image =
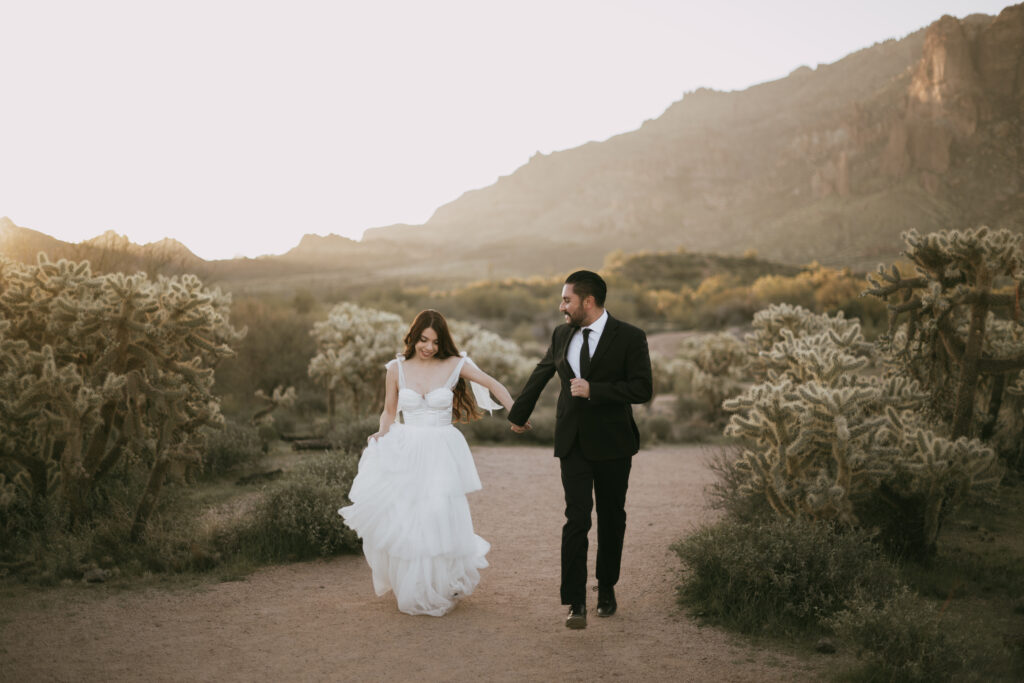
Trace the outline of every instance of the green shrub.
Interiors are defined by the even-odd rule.
[[[748,479],[748,474],[736,464],[740,462],[740,453],[737,447],[717,449],[706,464],[715,475],[715,480],[706,488],[711,508],[722,510],[736,520],[749,522],[774,516],[774,512],[763,495],[744,486]]]
[[[339,417],[329,432],[328,437],[334,449],[340,453],[359,454],[365,449],[368,437],[379,430],[379,416],[357,416],[353,414],[347,414]]]
[[[202,463],[202,473],[206,476],[218,476],[239,469],[248,464],[258,461],[263,455],[263,442],[256,428],[228,420],[223,430],[213,431],[208,438],[206,451]]]
[[[144,482],[111,480],[93,518],[87,522],[71,524],[65,511],[54,500],[30,508],[14,508],[7,511],[17,515],[14,534],[9,527],[0,537],[0,559],[16,568],[12,572],[22,580],[43,585],[52,585],[64,579],[77,580],[90,570],[101,570],[106,579],[122,576],[137,576],[146,572],[171,573],[209,569],[221,561],[207,539],[197,532],[196,521],[189,508],[185,489],[169,485],[138,539],[130,544],[124,540],[134,520],[133,502],[138,496]]]
[[[357,470],[358,456],[331,452],[314,458],[293,473],[270,486],[247,520],[221,541],[226,552],[240,555],[261,562],[291,561],[358,551],[362,547],[356,533],[348,528],[336,510],[349,503],[347,496]]]
[[[311,477],[316,480],[322,481],[325,485],[343,488],[344,503],[339,503],[336,508],[348,503],[348,492],[358,470],[358,454],[349,452],[347,453],[326,453],[310,458],[301,464],[296,470],[296,475],[300,477]]]
[[[716,425],[710,422],[701,415],[697,414],[691,414],[684,416],[677,417],[672,429],[672,440],[676,443],[703,443],[717,440],[721,438],[721,429]]]
[[[655,444],[674,441],[676,420],[671,416],[661,413],[654,413],[643,407],[635,407],[633,412],[640,434],[641,447],[648,447]]]
[[[963,635],[943,622],[941,613],[931,603],[904,589],[884,603],[879,604],[869,600],[857,599],[851,601],[849,608],[836,614],[829,623],[840,638],[856,645],[860,656],[867,661],[867,667],[860,674],[870,680],[901,681],[939,681],[950,680],[964,669],[969,659],[968,646]]]
[[[844,608],[850,599],[863,593],[877,600],[893,592],[899,584],[895,568],[880,555],[866,532],[840,529],[830,524],[799,519],[775,519],[764,522],[741,522],[727,519],[701,529],[672,547],[688,568],[679,589],[679,601],[707,619],[746,633],[762,633],[779,636],[821,630],[824,620]]]

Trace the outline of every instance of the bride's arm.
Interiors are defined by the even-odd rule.
[[[486,387],[506,410],[510,410],[513,404],[513,401],[510,393],[505,386],[492,377],[485,373],[472,363],[468,362],[463,364],[460,374],[461,377]]]
[[[397,369],[395,364],[390,364],[387,369],[385,381],[386,385],[386,391],[384,408],[379,421],[379,431],[370,436],[368,440],[376,439],[386,434],[396,419],[398,399],[398,390]]]

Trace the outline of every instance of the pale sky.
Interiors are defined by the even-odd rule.
[[[81,241],[111,229],[141,244],[173,236],[206,260],[285,252],[306,233],[335,233],[359,239],[365,229],[395,223],[423,224],[437,207],[513,172],[537,152],[550,153],[633,130],[697,87],[737,90],[785,76],[796,68],[834,62],[851,52],[920,29],[943,15],[996,14],[1010,2],[954,0],[735,0],[454,0],[218,1],[0,0],[0,216],[67,241]]]

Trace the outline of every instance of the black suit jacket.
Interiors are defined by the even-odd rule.
[[[606,460],[631,456],[639,450],[639,432],[633,417],[631,404],[648,402],[652,396],[652,373],[646,335],[641,329],[609,316],[592,358],[589,374],[590,399],[571,397],[569,380],[575,376],[566,357],[569,341],[577,328],[564,323],[554,330],[550,347],[531,375],[509,413],[508,420],[517,425],[525,424],[533,410],[541,392],[555,373],[560,377],[561,389],[557,405],[555,435],[555,455],[561,458],[567,455],[578,435],[584,457],[594,460]]]

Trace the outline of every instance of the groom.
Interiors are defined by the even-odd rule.
[[[529,428],[528,419],[543,388],[556,372],[562,386],[557,405],[554,454],[559,458],[566,507],[561,549],[561,602],[570,607],[565,626],[576,629],[585,628],[588,536],[595,499],[598,523],[597,577],[598,583],[597,616],[612,616],[617,608],[614,590],[619,574],[626,518],[624,507],[632,457],[639,449],[639,435],[630,404],[647,402],[652,396],[652,373],[645,332],[608,315],[604,306],[608,286],[598,274],[581,269],[566,278],[559,309],[567,321],[554,330],[550,347],[527,381],[507,417],[518,434]]]

